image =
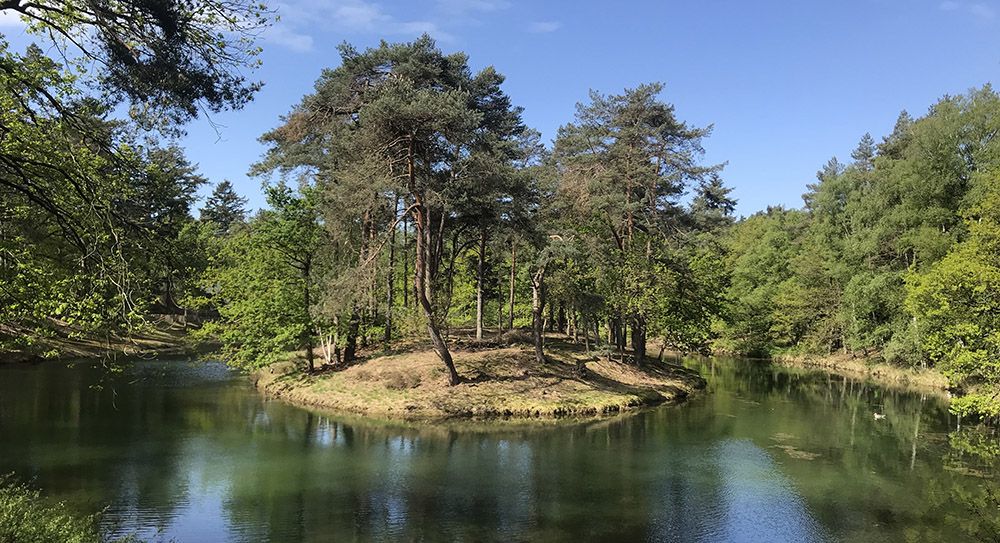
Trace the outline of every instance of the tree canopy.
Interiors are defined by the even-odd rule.
[[[128,336],[138,328],[149,307],[174,308],[175,291],[187,280],[178,274],[194,273],[189,263],[199,259],[178,253],[191,246],[191,211],[197,187],[206,181],[171,142],[183,122],[205,112],[245,106],[259,86],[240,74],[255,66],[255,36],[268,22],[269,12],[261,3],[238,1],[37,1],[7,0],[0,3],[0,12],[18,14],[47,49],[33,44],[16,53],[0,39],[0,102],[0,264],[0,346],[24,348],[67,326],[75,333]],[[132,114],[128,119],[115,118],[116,107],[127,103]],[[163,140],[148,129],[159,128]]]

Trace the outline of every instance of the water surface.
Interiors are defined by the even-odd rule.
[[[988,461],[948,445],[957,424],[940,397],[891,390],[821,372],[776,368],[759,362],[735,360],[686,360],[709,380],[708,390],[683,406],[658,408],[629,416],[575,425],[484,432],[447,426],[412,428],[342,419],[265,400],[221,364],[163,360],[138,362],[115,376],[92,363],[0,367],[0,473],[12,471],[83,512],[95,512],[107,504],[106,522],[146,538],[182,542],[251,541],[285,542],[394,540],[451,541],[848,541],[969,540],[984,524],[967,502],[997,471]]]

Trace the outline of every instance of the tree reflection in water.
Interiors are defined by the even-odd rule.
[[[125,530],[181,541],[250,541],[401,540],[710,540],[879,541],[988,539],[996,533],[996,434],[967,425],[957,432],[943,399],[822,373],[781,368],[747,360],[685,360],[708,378],[710,389],[687,404],[604,420],[554,427],[506,427],[489,431],[464,425],[408,426],[335,417],[265,400],[221,366],[143,361],[99,391],[90,387],[100,370],[86,365],[0,369],[0,469],[33,478],[46,493],[90,513],[109,503],[108,522],[122,522]]]

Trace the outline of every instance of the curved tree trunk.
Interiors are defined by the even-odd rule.
[[[389,249],[386,284],[387,288],[386,303],[385,326],[383,340],[386,344],[390,343],[392,338],[394,295],[395,277],[394,279],[395,262],[396,225],[394,225],[390,234]],[[399,197],[397,196],[395,200],[393,211],[393,216],[396,217],[399,212]]]
[[[430,223],[429,212],[416,185],[416,175],[413,139],[412,134],[408,145],[407,164],[408,188],[414,200],[412,212],[414,218],[416,246],[414,268],[414,293],[417,301],[423,312],[427,322],[427,329],[436,353],[445,365],[449,375],[449,384],[453,386],[461,383],[449,350],[438,327],[432,303],[433,295],[433,276],[428,258],[432,247],[431,232],[433,228]],[[442,216],[441,225],[443,230],[444,217]]]
[[[544,265],[532,275],[532,321],[534,349],[536,361],[541,364],[545,363],[544,346],[544,325],[545,285],[544,280],[545,270]]]
[[[311,259],[307,258],[302,268],[303,290],[303,296],[305,316],[305,328],[303,332],[305,337],[307,355],[308,369],[309,373],[314,372],[315,368],[314,339],[314,327],[312,318],[311,303],[311,287],[310,283],[311,279]]]
[[[402,306],[405,308],[410,308],[409,291],[408,285],[409,269],[409,221],[408,216],[404,216],[403,225],[403,239],[402,246],[403,270],[402,283],[403,302]]]
[[[429,335],[436,353],[445,365],[449,375],[449,385],[459,385],[460,379],[446,343],[442,336],[437,324],[431,300],[433,293],[433,287],[427,279],[427,249],[424,236],[419,232],[425,227],[423,214],[418,207],[416,221],[418,234],[415,264],[415,296],[425,316]]]

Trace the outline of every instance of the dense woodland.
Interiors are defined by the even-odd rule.
[[[429,37],[362,50],[343,44],[338,65],[322,71],[314,89],[260,138],[268,150],[249,170],[261,180],[268,207],[250,214],[230,183],[219,183],[196,217],[196,189],[207,182],[173,142],[185,123],[202,112],[245,107],[260,85],[239,74],[259,53],[252,39],[271,14],[252,2],[144,3],[122,2],[1,2],[0,10],[16,10],[62,54],[36,47],[0,54],[0,306],[0,348],[44,351],[52,335],[127,338],[153,325],[158,315],[174,315],[196,324],[195,337],[221,342],[224,357],[238,368],[255,369],[303,349],[308,368],[350,364],[363,348],[380,349],[403,339],[429,338],[452,385],[461,382],[450,355],[450,342],[461,331],[489,343],[530,329],[537,358],[545,358],[545,332],[565,333],[597,354],[632,364],[656,364],[665,351],[755,355],[849,354],[900,366],[935,367],[962,393],[952,405],[956,412],[1000,416],[1000,96],[990,86],[943,98],[919,118],[904,114],[881,142],[865,134],[847,163],[832,159],[822,167],[799,209],[772,208],[737,221],[722,165],[704,163],[702,146],[710,141],[711,127],[690,126],[665,99],[664,85],[653,83],[615,93],[593,92],[548,146],[501,88],[505,78],[492,67],[474,71],[463,53],[444,54]]]
[[[779,352],[832,353],[837,351],[876,358],[899,366],[934,366],[966,394],[952,403],[957,412],[999,413],[1000,401],[996,387],[1000,358],[1000,147],[1000,96],[988,85],[957,97],[943,97],[920,119],[901,112],[893,131],[877,143],[869,134],[863,137],[846,165],[833,158],[817,173],[817,182],[809,187],[802,210],[772,208],[738,222],[724,237],[729,282],[726,311],[716,325],[719,347],[736,352],[766,355]]]

